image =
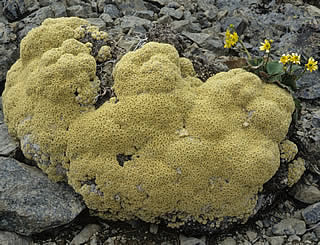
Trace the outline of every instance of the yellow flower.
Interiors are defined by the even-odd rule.
[[[235,32],[234,31],[232,35],[229,30],[228,28],[225,35],[225,43],[224,48],[230,48],[235,45],[238,41],[238,37],[239,38],[237,33]]]
[[[231,40],[226,40],[225,43],[224,48],[231,48],[232,46],[232,45],[230,41]]]
[[[237,33],[235,31],[231,36],[231,44],[234,45],[237,43],[239,38]]]
[[[306,69],[311,72],[317,70],[318,68],[317,62],[318,64],[318,62],[314,60],[315,59],[311,57],[308,59],[308,63],[306,64],[305,65]]]
[[[265,53],[269,53],[269,52],[271,48],[271,43],[274,41],[270,39],[270,40],[265,39],[265,40],[264,44],[263,42],[261,42],[262,46],[260,46],[260,50],[263,51],[267,52]]]
[[[229,29],[228,28],[225,35],[226,37],[226,39],[230,39],[231,34]]]
[[[290,61],[295,64],[300,64],[300,55],[299,55],[296,53],[292,53],[291,58],[290,56]]]
[[[283,54],[280,59],[279,63],[285,64],[289,62],[290,60],[290,56],[288,53],[287,55]]]

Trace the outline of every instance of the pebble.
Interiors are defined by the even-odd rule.
[[[268,237],[267,235],[266,239],[270,244],[271,245],[280,245],[284,244],[284,243],[286,236],[276,236]]]
[[[306,225],[304,221],[298,219],[292,218],[286,218],[288,219],[284,219],[278,223],[274,225],[273,224],[272,231],[275,236],[276,235],[303,235],[306,231]]]
[[[257,237],[258,234],[256,232],[252,231],[246,231],[246,234],[249,240],[250,241],[254,241]]]
[[[320,221],[320,202],[316,203],[307,207],[308,208],[303,209],[302,214],[304,221],[305,219],[306,224],[311,225],[309,224],[314,224]]]
[[[237,245],[237,244],[236,240],[230,237],[227,237],[227,238],[223,240],[220,244],[223,245]]]
[[[70,245],[79,245],[83,244],[88,241],[90,240],[90,239],[93,235],[101,230],[101,228],[99,225],[95,224],[89,224],[83,228],[80,233],[75,236],[71,242]]]
[[[302,183],[298,183],[300,184],[296,184],[290,192],[290,194],[294,196],[295,199],[308,204],[312,204],[320,201],[320,192],[319,188],[315,187],[316,186],[309,185]]]
[[[157,234],[159,227],[157,224],[150,224],[150,228],[149,229],[150,233],[155,234]]]
[[[207,238],[203,237],[200,239],[192,237],[187,237],[181,234],[179,235],[180,245],[206,245],[206,239]]]

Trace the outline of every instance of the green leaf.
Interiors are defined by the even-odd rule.
[[[269,75],[284,74],[283,65],[276,61],[271,61],[266,64],[266,68],[267,72]]]

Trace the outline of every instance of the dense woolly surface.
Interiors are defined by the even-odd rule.
[[[251,215],[256,204],[257,194],[278,169],[280,162],[279,144],[286,136],[294,107],[293,99],[288,92],[275,85],[263,83],[258,77],[241,69],[237,69],[215,75],[203,83],[196,77],[190,60],[180,58],[175,48],[167,44],[149,43],[137,51],[127,53],[117,64],[114,71],[114,89],[117,96],[95,110],[93,105],[99,83],[95,76],[95,58],[91,56],[88,47],[72,38],[74,30],[86,22],[75,18],[47,19],[41,27],[32,30],[22,42],[21,57],[8,73],[6,87],[3,97],[5,118],[11,134],[20,140],[26,156],[37,161],[40,167],[53,179],[61,180],[64,172],[68,173],[68,181],[84,198],[88,207],[111,219],[128,219],[137,217],[147,221],[155,222],[160,218],[165,219],[174,226],[178,226],[190,218],[204,224],[209,220],[220,220],[226,216],[244,219]]]

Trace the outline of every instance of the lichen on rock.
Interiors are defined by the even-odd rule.
[[[7,83],[3,98],[5,118],[12,135],[23,142],[27,138],[30,144],[24,143],[23,151],[27,156],[28,148],[39,148],[45,156],[42,165],[38,152],[31,156],[52,179],[59,180],[66,175],[69,184],[83,196],[88,207],[107,219],[124,220],[139,218],[150,223],[164,220],[176,228],[191,219],[203,224],[226,217],[233,217],[244,221],[252,214],[256,204],[258,192],[262,190],[262,186],[274,175],[280,164],[279,144],[286,137],[295,105],[290,94],[276,85],[264,83],[255,75],[239,68],[213,76],[203,83],[197,78],[190,61],[181,57],[172,45],[152,42],[146,44],[141,48],[122,57],[113,71],[115,96],[97,109],[93,107],[98,91],[99,82],[95,75],[96,59],[91,55],[89,46],[74,39],[71,33],[85,22],[76,18],[48,20],[29,34],[22,44],[31,47],[28,43],[33,41],[34,36],[40,37],[54,31],[57,26],[64,31],[56,37],[57,42],[40,47],[34,56],[22,47],[21,57],[8,73]],[[58,169],[66,170],[62,175]]]

